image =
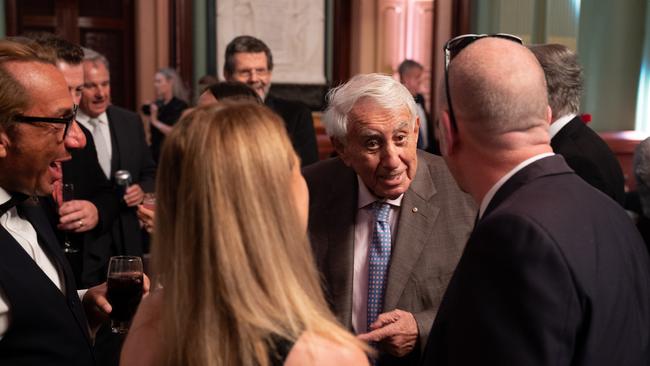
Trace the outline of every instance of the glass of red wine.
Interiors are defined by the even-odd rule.
[[[143,267],[141,258],[136,256],[115,256],[110,258],[107,283],[107,298],[112,307],[112,312],[110,313],[111,325],[111,331],[114,333],[124,334],[128,332],[130,324],[139,304],[143,294]]]

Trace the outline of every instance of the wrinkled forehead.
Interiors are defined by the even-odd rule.
[[[354,129],[363,125],[376,124],[390,124],[397,128],[398,126],[403,127],[409,124],[413,120],[409,108],[405,105],[384,105],[372,98],[366,97],[362,97],[354,104],[348,115],[349,122],[348,125],[348,130]]]

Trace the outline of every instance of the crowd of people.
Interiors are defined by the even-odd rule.
[[[163,67],[154,75],[155,101],[145,103],[146,124],[138,114],[111,104],[109,61],[102,55],[49,34],[0,40],[0,365],[474,365],[650,365],[650,259],[641,235],[624,209],[622,172],[607,144],[579,119],[582,73],[574,51],[559,45],[524,46],[515,35],[459,35],[445,44],[445,72],[435,119],[427,112],[418,88],[423,66],[409,59],[399,67],[400,81],[383,74],[361,74],[330,90],[322,120],[337,156],[319,162],[311,112],[306,106],[269,95],[273,66],[272,52],[261,40],[248,36],[236,37],[226,48],[223,82],[211,82],[202,90],[196,107],[190,108],[183,83],[173,69]],[[106,286],[109,258],[119,255],[143,256],[149,240],[152,264],[143,282],[143,297],[126,336],[112,332],[108,320],[113,311]],[[145,194],[156,192],[155,207],[143,205]]]

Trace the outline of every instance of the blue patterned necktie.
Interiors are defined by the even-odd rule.
[[[383,305],[384,294],[386,286],[386,279],[391,250],[391,238],[389,218],[390,208],[390,204],[384,202],[376,201],[373,206],[375,217],[373,233],[369,249],[368,280],[367,321],[368,330],[370,330],[370,325],[376,320],[382,309]]]

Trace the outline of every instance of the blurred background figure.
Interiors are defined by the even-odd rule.
[[[200,105],[205,105],[218,102],[218,101],[231,100],[245,100],[262,104],[262,101],[258,94],[249,86],[243,83],[235,81],[229,81],[225,82],[220,82],[212,84],[206,87],[199,98],[198,103]]]
[[[160,149],[164,140],[164,136],[168,134],[172,127],[179,119],[184,109],[188,108],[188,93],[178,73],[173,68],[162,68],[155,74],[154,81],[154,86],[156,94],[156,100],[148,105],[143,106],[143,113],[150,116],[150,130],[151,144],[150,146],[153,158],[157,162],[159,159]]]
[[[164,287],[147,298],[141,305],[122,353],[121,365],[367,365],[367,360],[360,342],[338,325],[323,296],[306,233],[308,202],[307,186],[300,172],[300,165],[280,118],[265,107],[252,103],[223,103],[199,107],[181,119],[178,127],[172,130],[162,151],[157,190],[156,222],[152,257],[157,280]]]
[[[637,223],[637,227],[641,233],[646,245],[650,252],[650,138],[647,138],[640,143],[637,147],[634,156],[633,165],[634,173],[637,184],[637,190],[641,208]]]
[[[318,148],[312,115],[308,107],[301,102],[282,99],[269,94],[274,64],[270,48],[261,40],[251,36],[244,35],[234,38],[227,46],[225,52],[225,61],[223,69],[224,76],[227,81],[236,81],[245,83],[255,90],[266,105],[282,117],[289,137],[298,155],[303,166],[311,164],[318,161]]]
[[[216,76],[208,74],[207,74],[198,79],[198,89],[199,91],[203,91],[208,87],[213,84],[214,84],[220,81],[219,80]]]
[[[429,128],[431,119],[426,109],[424,96],[420,92],[421,84],[423,80],[423,75],[424,67],[419,63],[413,60],[406,59],[399,65],[398,70],[400,77],[400,81],[408,90],[415,99],[418,117],[420,118],[420,123],[419,134],[417,144],[417,148],[425,150],[432,153],[439,154],[439,152],[433,131]]]
[[[547,80],[548,99],[552,112],[552,119],[549,131],[551,139],[551,146],[556,154],[561,154],[569,165],[583,180],[604,193],[623,206],[625,202],[625,194],[624,189],[625,181],[621,167],[615,155],[604,140],[594,131],[585,124],[579,115],[580,103],[583,87],[582,68],[578,60],[577,54],[567,47],[559,44],[540,44],[527,47],[533,52],[543,69]]]

